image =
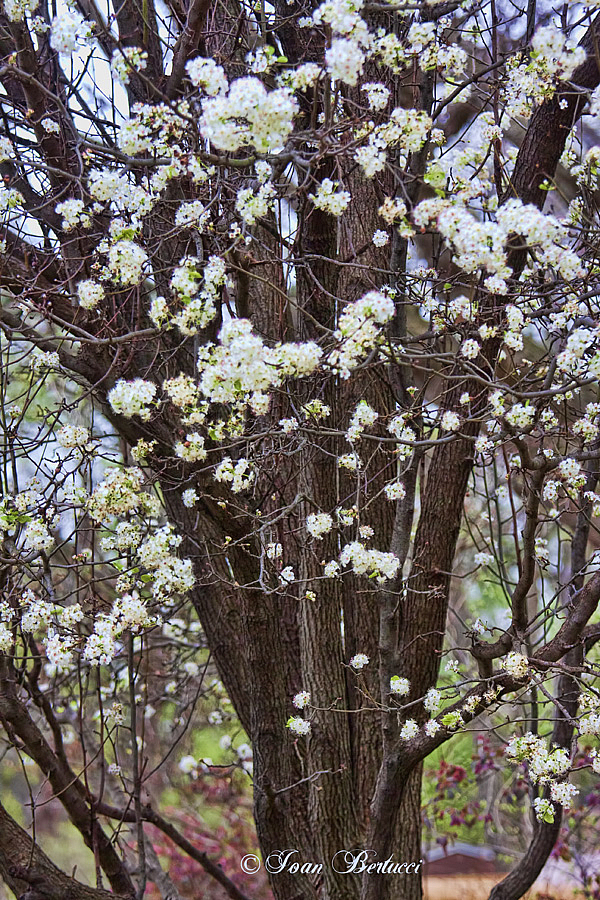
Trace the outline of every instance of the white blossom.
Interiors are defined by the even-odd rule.
[[[399,696],[405,696],[409,694],[410,690],[410,681],[406,678],[396,676],[392,676],[390,680],[390,692]]]
[[[309,734],[311,730],[311,723],[307,720],[301,717],[293,717],[288,720],[287,727],[295,734],[301,736],[305,736]]]
[[[351,658],[349,662],[349,666],[357,670],[364,668],[369,662],[369,658],[366,654],[362,653],[357,653]]]
[[[50,34],[50,43],[53,49],[62,55],[70,56],[76,49],[79,41],[84,41],[90,34],[90,26],[76,10],[71,7],[65,5],[53,19],[51,23]]]
[[[327,212],[337,217],[341,216],[348,206],[352,197],[349,192],[344,190],[336,191],[336,184],[326,177],[319,185],[316,194],[309,194],[309,199],[311,199],[316,208]]]
[[[527,657],[512,650],[503,660],[503,667],[506,672],[514,678],[521,679],[528,677],[529,673],[529,665]]]
[[[108,394],[108,400],[113,411],[128,418],[138,415],[144,422],[150,418],[151,410],[149,405],[153,402],[157,389],[154,383],[140,379],[129,381],[120,378]]]
[[[400,731],[400,738],[403,740],[409,740],[415,737],[418,733],[419,729],[417,724],[415,720],[409,719],[403,725]]]
[[[182,502],[186,508],[193,508],[197,502],[199,498],[198,494],[194,488],[190,488],[185,490],[182,494]]]
[[[310,703],[311,697],[310,693],[307,691],[301,691],[295,695],[292,701],[294,706],[298,709],[303,709]]]
[[[100,284],[92,280],[85,280],[77,284],[77,293],[80,307],[89,310],[96,308],[99,303],[103,300],[105,294],[104,289]]]
[[[306,527],[309,534],[317,539],[322,539],[324,535],[330,531],[333,526],[333,519],[328,513],[313,513],[308,516],[306,522]]]

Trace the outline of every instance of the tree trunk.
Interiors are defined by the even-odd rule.
[[[383,886],[382,900],[421,900],[423,893],[422,877],[423,873],[421,840],[422,834],[421,824],[422,764],[418,764],[408,775],[405,786],[400,796],[396,823],[394,844],[392,854],[394,862],[415,862],[421,864],[415,874],[402,874],[390,876],[382,876]]]

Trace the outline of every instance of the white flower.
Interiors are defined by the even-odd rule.
[[[207,456],[207,452],[205,448],[205,438],[197,432],[187,433],[185,442],[178,442],[175,446],[175,452],[177,456],[187,462],[197,462],[205,460]]]
[[[561,476],[570,481],[575,481],[580,476],[581,468],[581,464],[577,461],[571,458],[565,458],[560,463],[558,468]]]
[[[366,654],[362,653],[358,653],[351,658],[349,662],[349,666],[357,670],[364,668],[369,662],[369,658]]]
[[[61,54],[70,56],[76,49],[78,41],[87,38],[91,32],[89,25],[77,11],[65,5],[52,21],[50,31],[50,43],[53,49]]]
[[[568,782],[560,782],[562,783],[553,782],[550,787],[551,795],[552,800],[566,808],[570,808],[572,799],[579,793],[577,788],[572,784]]]
[[[21,598],[21,605],[26,606],[21,616],[21,628],[23,632],[29,632],[33,633],[43,629],[51,620],[53,613],[53,609],[50,603],[36,599],[32,592],[25,592]]]
[[[321,67],[315,63],[306,63],[299,66],[291,75],[291,82],[294,90],[303,91],[312,86],[317,82],[322,72]]]
[[[182,373],[179,376],[163,381],[163,388],[172,403],[179,408],[184,409],[193,406],[197,403],[199,395],[198,387],[191,377]]]
[[[399,198],[386,197],[383,204],[378,208],[378,213],[385,221],[389,226],[398,220],[404,218],[407,212],[407,208],[404,202]]]
[[[223,68],[210,58],[195,57],[186,64],[186,69],[193,84],[197,87],[202,89],[209,96],[214,97],[220,94],[226,93],[228,86],[227,79]]]
[[[54,539],[48,530],[46,524],[40,516],[31,520],[26,527],[24,537],[24,546],[26,550],[36,552],[46,552],[51,549],[54,544]]]
[[[108,270],[115,282],[124,286],[136,285],[142,280],[145,266],[148,261],[148,257],[144,249],[131,240],[119,240],[110,247],[108,254]]]
[[[269,153],[282,148],[293,127],[293,120],[299,105],[288,88],[281,87],[268,92],[261,80],[254,77],[243,77],[232,82],[226,95],[222,91],[216,96],[202,100],[201,135],[216,147],[227,152],[235,152],[242,147],[253,145],[259,153]],[[218,85],[219,78],[212,79],[212,89]]]
[[[250,487],[255,478],[255,473],[251,468],[248,460],[244,458],[240,459],[234,464],[230,457],[225,457],[219,466],[215,470],[214,477],[217,481],[230,484],[232,492],[238,493]]]
[[[65,425],[57,432],[56,437],[57,443],[62,447],[66,449],[75,449],[86,445],[90,439],[90,435],[88,429],[81,426]]]
[[[61,637],[58,633],[53,630],[49,629],[47,636],[43,641],[48,660],[56,667],[57,671],[61,672],[70,670],[73,666],[72,642],[71,639]]]
[[[330,514],[324,513],[313,514],[308,515],[306,522],[307,531],[314,537],[319,540],[333,528],[333,520]]]
[[[89,510],[92,517],[97,521],[102,521],[111,516],[123,515],[134,510],[146,509],[147,498],[141,491],[143,480],[143,472],[138,468],[120,469],[112,467],[105,470],[103,479],[95,488],[89,501]]]
[[[443,413],[440,426],[443,431],[449,431],[453,432],[458,430],[460,426],[460,419],[457,413],[451,411],[447,411]]]
[[[406,495],[406,491],[403,483],[399,481],[387,483],[384,488],[384,492],[387,499],[391,501],[399,499],[404,499]]]
[[[438,710],[440,705],[441,699],[440,691],[434,688],[430,688],[426,694],[423,703],[424,708],[431,714],[435,714]]]
[[[537,796],[533,801],[533,805],[537,820],[540,821],[544,821],[550,823],[554,822],[555,813],[553,804],[548,800]]]
[[[252,758],[253,754],[252,749],[248,743],[241,743],[236,749],[237,756],[241,760],[248,760]]]
[[[367,353],[382,340],[382,330],[379,326],[385,325],[394,316],[395,310],[394,301],[388,294],[378,291],[370,291],[358,300],[346,306],[339,317],[338,326],[334,335],[340,345],[329,354],[327,361],[333,371],[339,371],[343,378],[349,377],[350,373]]]
[[[309,734],[311,729],[311,725],[309,721],[300,717],[292,717],[287,721],[287,726],[293,733],[301,736],[305,736]]]
[[[182,502],[186,508],[191,508],[195,505],[199,498],[198,494],[194,488],[190,488],[185,490],[182,494]]]
[[[299,423],[297,419],[292,417],[293,418],[286,418],[279,420],[279,424],[281,427],[284,433],[289,434],[296,430],[299,426]]]
[[[311,696],[308,691],[301,691],[295,695],[292,702],[294,706],[298,709],[304,709],[310,702]]]
[[[415,737],[418,733],[419,729],[417,724],[415,720],[409,719],[404,724],[401,729],[400,734],[400,738],[404,740],[409,740]]]
[[[389,236],[387,232],[379,229],[374,232],[372,240],[374,245],[379,248],[383,247],[389,243]]]
[[[201,373],[200,389],[205,396],[214,402],[221,403],[244,401],[258,414],[263,414],[268,408],[268,397],[265,393],[271,386],[280,385],[286,376],[301,377],[312,374],[319,364],[322,352],[315,342],[278,344],[274,347],[267,347],[261,338],[252,333],[252,323],[244,319],[234,319],[224,323],[219,336],[221,345],[207,349],[200,349],[198,367]]]
[[[113,721],[117,726],[123,725],[124,721],[124,716],[123,707],[121,703],[115,702],[109,708],[105,710],[105,716],[108,721]]]
[[[56,205],[55,211],[63,217],[62,226],[65,231],[69,231],[79,225],[85,228],[90,226],[91,222],[89,214],[85,212],[85,205],[83,201],[79,199],[71,198]],[[49,124],[52,120],[46,119],[45,122]]]
[[[0,621],[0,653],[6,654],[10,653],[14,644],[14,640],[12,632],[5,622]]]
[[[293,568],[290,566],[286,566],[279,574],[281,584],[285,586],[294,582],[296,578]]]
[[[148,53],[139,47],[131,46],[121,48],[115,49],[112,55],[111,62],[111,73],[114,80],[124,85],[129,83],[132,69],[139,71],[146,68]]]
[[[309,193],[309,199],[312,200],[316,208],[323,210],[337,217],[341,216],[348,206],[352,197],[348,191],[335,191],[336,186],[329,178],[325,178],[320,184],[315,195]]]
[[[268,413],[270,406],[270,395],[257,391],[252,393],[248,402],[251,409],[257,416],[265,415]]]
[[[147,421],[150,417],[151,411],[148,404],[152,403],[157,389],[154,383],[139,378],[129,382],[119,378],[114,388],[109,391],[108,400],[114,412],[128,418],[138,415],[142,420]]]
[[[272,560],[280,558],[283,553],[282,543],[278,543],[272,542],[267,545],[266,550],[266,554],[268,559]]]
[[[548,543],[547,539],[536,537],[535,540],[535,557],[541,564],[546,565],[550,563],[550,553],[547,545]]]
[[[365,55],[355,41],[340,37],[332,40],[330,46],[327,50],[325,56],[327,67],[333,79],[338,80],[352,86],[356,85],[358,77],[362,72],[365,59]]]
[[[0,162],[4,162],[13,158],[14,154],[13,148],[10,139],[6,137],[0,137]],[[6,2],[4,2],[4,9],[6,13]]]
[[[350,422],[349,431],[346,438],[351,441],[360,436],[365,427],[373,425],[378,420],[378,413],[365,400],[361,400],[357,405]],[[350,432],[354,432],[354,437],[350,436]]]
[[[72,628],[77,623],[83,620],[84,614],[82,609],[79,603],[76,603],[61,609],[58,615],[60,625],[64,628]]]
[[[273,170],[271,165],[264,160],[256,160],[254,164],[254,168],[258,179],[260,183],[265,183],[272,176]]]
[[[477,453],[483,454],[489,452],[493,449],[493,442],[481,434],[477,439],[475,443],[475,449]]]
[[[276,191],[272,184],[262,184],[256,192],[251,188],[244,188],[239,190],[237,194],[236,205],[236,210],[247,225],[254,225],[257,219],[265,217],[273,208],[276,195]]]
[[[389,99],[390,93],[389,89],[380,83],[366,83],[361,86],[361,90],[367,94],[368,103],[370,108],[375,111],[380,111],[385,109]]]
[[[484,551],[476,553],[473,560],[475,565],[478,566],[489,565],[494,559],[494,555]]]
[[[593,712],[579,721],[579,732],[581,735],[586,734],[592,734],[596,735],[600,734],[600,714]]]
[[[87,638],[82,656],[84,661],[96,666],[110,664],[116,652],[114,628],[111,618],[96,621],[94,628],[94,632]]]
[[[514,678],[521,679],[528,677],[529,673],[529,665],[527,657],[512,650],[503,660],[503,667],[506,672]]]
[[[461,348],[461,355],[468,359],[476,359],[479,354],[480,350],[480,344],[476,340],[472,339],[468,339],[462,343]]]
[[[3,0],[3,9],[10,21],[15,22],[22,22],[25,16],[32,14],[38,5],[37,0]]]
[[[350,564],[355,575],[363,575],[375,578],[379,584],[395,577],[399,568],[400,562],[396,554],[366,548],[361,542],[355,541],[345,545],[340,554],[340,565],[345,566]]]
[[[390,690],[391,692],[400,696],[405,696],[409,694],[410,690],[410,681],[406,678],[396,676],[392,676],[390,680]]]
[[[77,284],[77,293],[80,307],[89,310],[93,309],[101,302],[105,295],[103,287],[93,280],[85,280]]]
[[[181,227],[194,226],[197,231],[202,233],[205,225],[209,219],[210,213],[205,208],[201,201],[197,200],[181,204],[178,209],[175,216],[175,225]]]
[[[534,407],[518,403],[513,405],[509,411],[505,413],[505,418],[508,424],[516,428],[525,428],[533,423],[536,411]]]
[[[179,760],[178,767],[184,774],[191,774],[197,767],[197,761],[195,757],[190,755],[186,755]]]
[[[355,471],[359,469],[361,465],[360,457],[355,452],[350,454],[344,454],[339,457],[337,461],[338,467],[343,468],[349,471]]]

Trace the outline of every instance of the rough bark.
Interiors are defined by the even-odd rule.
[[[243,523],[229,521],[208,489],[193,514],[183,508],[171,474],[156,466],[171,517],[186,536],[185,552],[193,557],[201,584],[192,597],[223,680],[254,747],[256,824],[263,854],[290,846],[326,865],[323,883],[298,876],[279,876],[271,881],[278,900],[353,900],[360,893],[357,880],[335,879],[328,864],[333,852],[361,843],[383,859],[420,860],[420,757],[404,760],[395,746],[392,727],[385,743],[386,725],[355,712],[365,702],[353,678],[346,678],[341,664],[358,649],[385,658],[412,682],[412,699],[420,696],[436,682],[445,627],[450,580],[477,428],[474,423],[460,436],[435,448],[421,484],[422,502],[405,594],[398,585],[393,604],[380,615],[384,602],[375,590],[358,593],[358,584],[349,578],[344,589],[332,579],[313,605],[293,595],[284,600],[243,585],[256,584],[258,549],[242,545]],[[269,254],[281,255],[281,247],[269,244],[269,231],[260,229],[254,257],[240,261],[238,313],[251,315],[261,333],[275,340],[319,336],[310,321],[329,328],[336,318],[332,294],[350,300],[381,283],[388,261],[370,247],[378,199],[370,185],[361,187],[351,184],[357,211],[348,215],[341,235],[331,228],[331,220],[316,210],[299,212],[302,223],[297,250],[308,258],[298,273],[298,313],[282,300],[281,263],[269,263]],[[510,194],[541,207],[546,195],[539,185],[553,176],[568,133],[582,112],[582,96],[567,90],[542,105],[533,116],[517,159]],[[18,707],[10,687],[0,694],[0,712],[48,777],[88,844],[91,840],[88,805],[72,783],[72,777]],[[89,365],[88,378],[101,398],[122,369],[143,377],[155,362],[151,345],[136,345],[125,360],[118,352],[92,350],[73,366]],[[572,614],[555,639],[537,656],[540,662],[556,661],[575,649],[598,601],[597,575],[573,599]],[[300,750],[281,726],[289,712],[291,695],[301,688],[309,688],[317,705],[326,709],[336,703],[351,713],[318,713],[313,736]],[[336,385],[334,423],[343,430],[358,398],[363,397],[389,412],[403,388],[391,375],[395,397],[366,373],[346,392]],[[497,890],[493,900],[512,900],[544,862],[555,838],[555,826],[539,828],[521,866]],[[340,502],[335,465],[318,465],[307,450],[302,465],[305,492],[319,509],[331,510]],[[420,900],[420,876],[386,880],[379,876],[363,879],[362,900],[382,900],[391,896]],[[404,534],[397,533],[391,512],[375,523],[382,546],[407,545],[412,516],[404,513],[397,519]],[[103,864],[116,890],[126,894],[131,885],[109,840],[100,836]],[[179,62],[200,42],[205,6],[191,4]],[[286,25],[280,33],[291,62],[314,58],[316,49]],[[599,81],[593,48],[596,24],[585,39],[590,56],[572,80],[591,90]],[[278,504],[296,490],[286,479],[285,460],[277,459],[263,486],[276,490]],[[20,82],[15,88],[42,118],[48,98]],[[168,362],[174,371],[194,371],[193,353],[187,347]],[[119,13],[122,38],[129,40],[137,10],[128,4]],[[65,152],[47,135],[41,135],[51,163],[65,165]],[[320,561],[304,546],[302,579],[318,573]],[[370,693],[384,695],[390,672],[379,682],[371,670],[364,675]],[[153,24],[146,35],[154,74],[161,74]],[[160,440],[169,448],[170,421],[152,423]],[[137,436],[132,426],[116,419],[117,426],[126,439]],[[30,47],[19,42],[22,65],[30,66]],[[488,297],[492,314],[499,320],[502,301]],[[450,409],[458,399],[446,384],[444,395]],[[356,268],[341,269],[337,262],[357,260]],[[299,522],[310,509],[305,501],[298,509]],[[136,316],[137,310],[124,308],[114,314]],[[225,551],[226,539],[237,529],[232,546]],[[321,548],[333,556],[336,550],[325,541]],[[165,248],[165,272],[173,249]],[[343,641],[339,622],[343,611],[345,632]],[[218,29],[220,11],[210,27]]]

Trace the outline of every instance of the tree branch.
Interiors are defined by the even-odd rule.
[[[41,732],[30,716],[25,706],[18,698],[15,686],[15,673],[8,659],[0,655],[0,719],[8,730],[22,741],[26,753],[32,758],[47,777],[55,793],[90,849],[96,847],[101,865],[116,893],[130,896],[135,893],[130,877],[112,842],[95,820],[85,799],[86,790],[72,770],[54,753]]]
[[[97,888],[88,887],[70,877],[57,867],[32,839],[28,833],[16,823],[0,802],[0,874],[12,892],[18,897],[24,896],[28,885],[32,889],[25,894],[29,900],[118,900],[119,895]]]

